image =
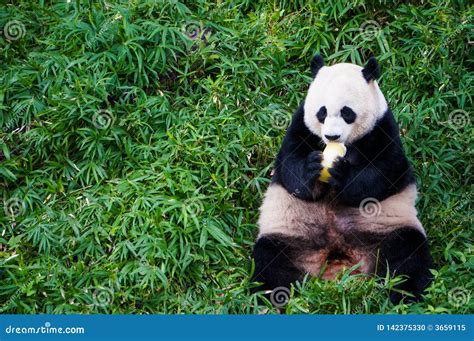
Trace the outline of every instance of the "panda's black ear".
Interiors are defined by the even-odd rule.
[[[311,67],[312,77],[314,78],[317,74],[320,69],[324,66],[324,60],[322,56],[318,54],[316,54],[311,61]]]
[[[363,69],[362,72],[363,76],[366,80],[368,82],[378,79],[380,76],[380,68],[377,61],[374,57],[370,57],[367,63]]]

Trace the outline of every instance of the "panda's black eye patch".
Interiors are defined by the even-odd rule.
[[[354,122],[356,118],[357,115],[356,114],[352,109],[346,106],[344,106],[341,110],[341,116],[347,124],[350,124]]]
[[[327,115],[327,110],[325,106],[322,106],[317,113],[316,116],[320,123],[324,123],[325,119]]]

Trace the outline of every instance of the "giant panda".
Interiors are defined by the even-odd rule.
[[[381,72],[375,58],[371,56],[364,68],[347,62],[325,67],[322,56],[317,55],[311,60],[312,80],[305,99],[294,114],[276,158],[274,173],[261,205],[258,223],[259,231],[253,252],[255,267],[253,279],[260,284],[258,290],[270,291],[282,287],[286,288],[308,275],[332,280],[344,269],[357,265],[355,272],[380,275],[403,275],[406,280],[390,293],[391,302],[397,303],[401,300],[419,300],[431,279],[430,269],[432,262],[425,231],[417,217],[415,203],[417,192],[414,174],[404,152],[394,117],[376,81]],[[329,183],[318,181],[321,171],[322,151],[327,143],[335,141],[344,144],[347,150],[345,156],[338,158],[329,172]]]

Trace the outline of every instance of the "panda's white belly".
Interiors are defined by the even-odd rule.
[[[380,202],[368,199],[358,208],[344,206],[337,202],[337,197],[330,195],[322,201],[309,202],[302,200],[288,193],[285,188],[277,184],[271,184],[268,189],[260,209],[259,228],[259,236],[276,234],[293,238],[302,238],[310,241],[315,245],[314,249],[308,250],[303,250],[298,260],[299,265],[314,276],[320,275],[324,278],[332,278],[343,269],[360,263],[360,267],[355,272],[371,273],[375,258],[373,240],[366,237],[371,234],[382,236],[404,226],[411,226],[425,233],[418,219],[415,207],[416,189],[415,185],[407,186],[403,191]]]

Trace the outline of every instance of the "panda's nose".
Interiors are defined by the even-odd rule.
[[[324,135],[328,140],[333,141],[334,141],[340,138],[340,135]]]

